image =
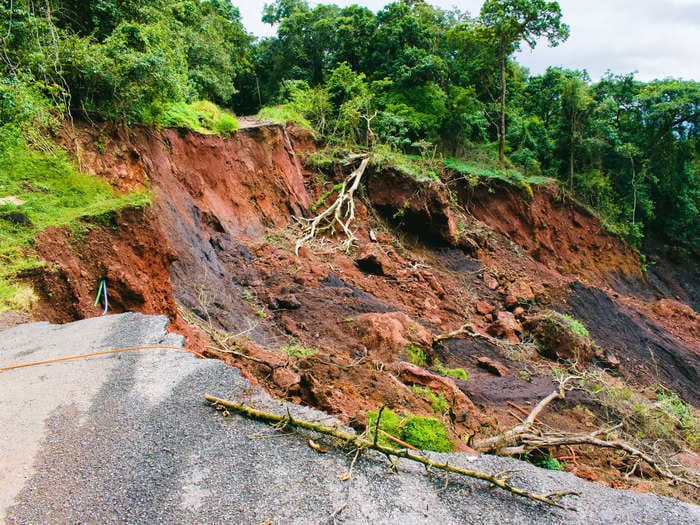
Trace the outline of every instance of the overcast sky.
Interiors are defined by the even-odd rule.
[[[571,36],[568,41],[555,48],[550,48],[543,42],[531,52],[528,47],[518,56],[518,61],[535,73],[542,73],[549,65],[562,66],[573,69],[586,69],[595,81],[608,70],[621,74],[637,72],[636,78],[643,80],[671,77],[700,81],[700,0],[559,0],[565,21],[571,27]],[[274,29],[260,21],[263,6],[272,0],[233,0],[234,4],[239,6],[247,31],[259,36],[274,34]],[[477,16],[483,0],[432,0],[431,4],[446,8],[456,7]],[[341,6],[357,3],[376,11],[389,2],[378,0],[359,0],[353,1],[338,0],[312,3],[334,3]]]

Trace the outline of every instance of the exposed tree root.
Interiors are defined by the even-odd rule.
[[[477,451],[505,455],[520,455],[536,449],[566,446],[589,445],[597,447],[621,450],[647,464],[661,477],[677,483],[683,483],[700,489],[700,484],[675,474],[664,468],[650,455],[621,440],[607,440],[598,438],[601,434],[607,435],[619,428],[621,424],[609,429],[602,429],[590,434],[572,434],[540,431],[535,426],[539,414],[555,399],[563,399],[565,395],[567,382],[577,377],[570,376],[561,380],[559,389],[553,392],[539,402],[521,423],[497,436],[479,440],[474,440],[471,444]]]
[[[355,217],[355,206],[354,195],[359,187],[362,177],[370,160],[369,156],[363,156],[359,167],[353,171],[343,183],[334,202],[323,212],[311,219],[301,218],[299,220],[307,223],[304,227],[305,234],[296,242],[295,252],[298,256],[300,248],[306,243],[314,239],[319,232],[335,228],[338,224],[347,238],[341,245],[345,251],[350,249],[356,238],[350,226]]]
[[[275,423],[279,429],[290,427],[301,428],[330,436],[339,440],[359,451],[369,449],[375,450],[389,457],[405,458],[422,464],[426,466],[476,479],[482,480],[513,494],[549,505],[570,510],[576,510],[559,503],[562,497],[568,495],[576,495],[576,492],[562,492],[546,494],[539,494],[515,487],[509,484],[510,476],[500,475],[494,475],[437,462],[417,452],[405,449],[392,448],[367,439],[364,435],[356,435],[337,428],[331,428],[320,424],[294,419],[289,415],[283,416],[259,410],[240,404],[214,397],[206,394],[205,399],[218,408],[232,410],[254,419]]]

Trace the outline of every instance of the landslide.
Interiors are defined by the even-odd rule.
[[[86,225],[85,231],[49,230],[36,239],[37,250],[49,265],[31,276],[40,298],[35,317],[61,322],[99,314],[92,302],[100,279],[107,279],[112,313],[130,310],[167,314],[188,337],[188,347],[200,354],[225,359],[277,396],[318,407],[361,429],[367,412],[383,404],[396,411],[439,416],[447,425],[458,449],[466,450],[469,435],[491,435],[518,422],[512,404],[527,410],[554,389],[551,368],[565,366],[539,353],[532,323],[555,309],[583,322],[599,349],[583,365],[643,390],[660,383],[697,407],[699,403],[700,340],[697,312],[671,295],[674,275],[666,276],[666,288],[655,285],[661,265],[650,281],[637,254],[605,229],[595,217],[552,185],[536,186],[532,195],[504,182],[486,180],[473,187],[446,173],[447,183],[417,179],[391,167],[368,169],[356,210],[357,247],[347,254],[338,250],[333,234],[313,240],[294,255],[294,244],[300,233],[295,217],[310,217],[328,203],[328,193],[346,174],[339,165],[324,173],[303,167],[306,155],[318,148],[311,136],[298,128],[250,122],[229,139],[199,135],[186,130],[83,126],[63,139],[84,170],[104,178],[120,190],[151,188],[156,197],[149,210],[128,209]],[[586,432],[603,424],[607,411],[590,392],[576,392],[541,416],[544,423],[563,430]],[[568,466],[579,475],[616,486],[649,487],[649,482],[623,476],[630,467],[616,453],[588,451]],[[435,342],[434,335],[457,329],[468,321],[480,336]],[[450,408],[436,412],[426,387],[444,398]],[[449,377],[444,370],[462,368],[469,379]],[[679,488],[675,496],[694,499]]]

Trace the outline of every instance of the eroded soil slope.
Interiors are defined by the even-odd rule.
[[[526,409],[555,388],[550,371],[557,357],[606,373],[641,388],[660,382],[694,405],[699,405],[700,339],[698,313],[670,290],[679,289],[670,273],[660,286],[661,265],[651,279],[642,272],[638,255],[606,231],[592,215],[551,186],[536,187],[533,197],[501,182],[469,188],[453,176],[449,184],[421,181],[392,169],[368,170],[357,205],[356,246],[349,254],[338,250],[332,236],[317,239],[293,253],[300,231],[295,218],[312,216],[317,202],[344,176],[340,167],[325,175],[304,169],[303,156],[316,147],[305,132],[270,124],[242,129],[230,139],[198,135],[182,130],[83,128],[66,140],[85,169],[105,178],[120,189],[150,188],[156,197],[148,210],[126,210],[77,232],[46,230],[36,245],[50,265],[45,272],[32,276],[42,299],[35,316],[61,322],[98,314],[92,302],[100,279],[107,278],[113,312],[133,310],[169,315],[186,334],[192,350],[235,362],[247,376],[281,397],[321,408],[361,428],[366,412],[383,404],[400,411],[434,415],[435,405],[419,387],[428,387],[447,401],[449,408],[437,410],[463,450],[470,435],[488,435],[518,422],[513,404]],[[587,327],[598,348],[575,356],[541,352],[535,343],[538,323],[551,309],[570,314]],[[541,416],[545,423],[565,430],[590,431],[606,416],[591,395],[579,391]],[[645,485],[639,478],[623,479],[628,466],[612,453],[590,453],[590,463],[573,461],[571,469],[583,476],[619,485]],[[469,322],[476,336],[436,342],[435,336],[458,328]],[[461,368],[467,373],[451,375],[444,370]]]

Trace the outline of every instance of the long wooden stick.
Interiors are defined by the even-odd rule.
[[[295,427],[309,430],[334,437],[359,450],[366,449],[373,449],[386,455],[408,459],[430,467],[484,481],[519,496],[553,506],[569,510],[577,510],[558,503],[562,497],[568,495],[577,495],[577,492],[562,492],[546,494],[539,494],[515,487],[508,483],[510,477],[504,476],[492,475],[479,471],[458,467],[444,463],[437,462],[419,453],[404,449],[398,449],[371,442],[362,435],[353,434],[338,428],[332,428],[316,423],[295,419],[288,415],[284,416],[255,409],[246,405],[226,400],[209,395],[205,395],[205,399],[215,406],[224,408],[238,412],[250,418],[278,424],[282,427]]]

